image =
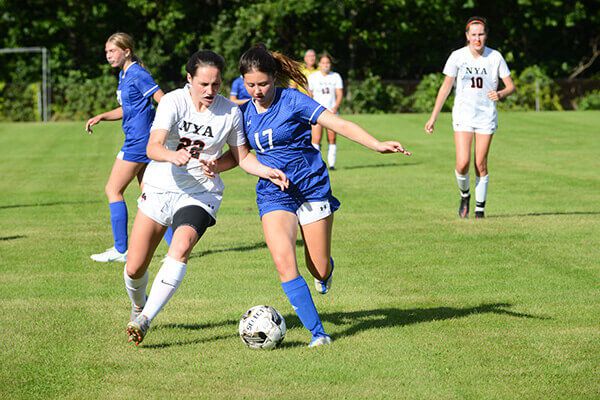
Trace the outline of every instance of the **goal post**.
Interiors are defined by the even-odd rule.
[[[51,116],[50,109],[50,104],[51,100],[49,95],[50,91],[50,68],[48,62],[48,52],[46,47],[22,47],[18,48],[0,48],[0,54],[19,53],[41,53],[42,61],[42,79],[41,98],[42,106],[40,112],[41,121],[48,122]]]

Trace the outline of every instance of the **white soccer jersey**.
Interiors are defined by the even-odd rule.
[[[242,117],[237,105],[220,95],[217,95],[212,105],[205,112],[198,112],[194,106],[187,84],[186,87],[167,93],[159,103],[151,130],[162,129],[169,131],[165,144],[167,148],[174,151],[185,146],[192,153],[193,157],[186,165],[178,167],[169,162],[150,161],[144,175],[144,190],[151,192],[180,192],[193,193],[204,192],[223,193],[224,184],[218,175],[212,179],[205,176],[198,160],[214,160],[221,156],[225,144],[240,146],[246,143],[243,130]]]
[[[343,82],[341,76],[335,72],[331,72],[324,76],[320,71],[316,71],[308,76],[309,89],[312,93],[315,100],[320,104],[329,110],[330,110],[335,106],[336,100],[336,89],[343,89]]]
[[[467,45],[450,55],[443,70],[445,75],[455,78],[456,93],[452,115],[454,124],[463,125],[479,128],[496,130],[497,124],[497,114],[495,102],[486,97],[488,92],[497,90],[499,78],[504,78],[510,75],[510,71],[503,57],[498,51],[485,47],[482,56],[474,58]]]

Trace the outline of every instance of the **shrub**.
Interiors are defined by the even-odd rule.
[[[2,83],[0,86],[0,121],[39,121],[40,117],[38,107],[38,98],[40,95],[40,85],[37,83],[26,84],[28,83]]]
[[[392,84],[384,84],[381,80],[379,76],[370,73],[363,81],[352,81],[346,88],[347,94],[341,106],[341,113],[365,113],[374,114],[403,112],[408,110],[409,99],[405,96],[402,89]]]
[[[433,109],[438,92],[444,80],[444,75],[433,73],[425,76],[423,78],[418,85],[415,91],[411,97],[412,107],[411,106],[412,111],[422,113],[430,113]],[[442,111],[451,111],[454,100],[453,90],[444,104]]]
[[[600,90],[595,90],[583,96],[578,99],[578,107],[577,105],[578,110],[600,110]]]
[[[540,110],[562,110],[558,93],[558,86],[540,67],[534,65],[523,70],[519,76],[512,76],[516,87],[516,92],[497,104],[500,110],[536,110],[536,97],[538,98]]]
[[[95,78],[90,78],[80,71],[76,70],[70,70],[66,75],[58,77],[57,81],[53,88],[53,120],[60,120],[66,119],[73,120],[81,120],[89,118],[92,116],[118,107],[116,96],[117,81],[112,75],[107,73]]]

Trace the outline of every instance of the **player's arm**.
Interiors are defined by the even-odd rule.
[[[254,154],[250,152],[247,144],[239,146],[230,146],[230,151],[233,156],[242,169],[248,173],[269,180],[278,186],[283,190],[287,189],[289,185],[289,181],[285,174],[281,171],[267,166],[259,162],[256,158]]]
[[[325,110],[317,119],[318,124],[339,134],[372,150],[382,153],[401,153],[407,155],[411,155],[398,141],[386,141],[382,142],[378,140],[356,124],[350,121],[348,121],[334,114],[327,110]]]
[[[488,98],[494,101],[498,101],[506,97],[515,92],[516,88],[512,79],[510,75],[503,78],[502,77],[502,81],[505,87],[499,91],[492,91],[488,92]]]
[[[177,166],[181,166],[187,164],[191,157],[190,152],[184,147],[176,151],[167,149],[165,145],[168,131],[163,129],[156,129],[151,131],[150,136],[146,150],[147,156],[152,160],[164,162],[169,162]]]
[[[164,92],[160,89],[158,89],[152,96],[155,102],[158,103],[159,103],[161,99],[164,95]]]
[[[250,99],[238,99],[236,95],[230,95],[229,99],[233,102],[239,105],[242,105],[248,101]]]
[[[112,121],[122,119],[123,115],[123,111],[122,106],[114,109],[97,115],[89,119],[86,123],[85,129],[90,135],[92,132],[92,126],[96,125],[101,121]]]
[[[332,113],[337,113],[341,104],[343,97],[343,89],[339,88],[336,88],[335,91],[336,100],[335,98],[335,104],[332,110],[334,112]]]
[[[441,111],[444,104],[452,89],[454,83],[455,77],[448,76],[446,75],[437,95],[432,113],[424,128],[427,133],[431,134],[434,130],[434,125]]]

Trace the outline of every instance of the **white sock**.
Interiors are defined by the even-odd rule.
[[[311,143],[313,147],[319,151],[320,153],[321,148],[320,144],[316,143]]]
[[[186,264],[178,261],[168,256],[166,256],[159,271],[154,280],[152,287],[142,314],[152,321],[160,311],[168,302],[181,284],[186,272]]]
[[[475,194],[476,206],[475,211],[484,211],[486,200],[488,183],[489,181],[489,174],[481,177],[476,177],[476,183]]]
[[[455,174],[457,183],[462,197],[466,197],[470,195],[469,191],[470,189],[469,175],[468,174],[464,175],[459,174],[455,169]]]
[[[146,290],[149,278],[148,270],[141,278],[134,279],[128,276],[127,272],[127,266],[125,265],[123,276],[124,276],[125,287],[133,306],[134,305],[143,308],[146,302]]]
[[[327,156],[329,168],[335,166],[336,158],[337,148],[336,144],[329,144],[328,149],[328,154]]]

